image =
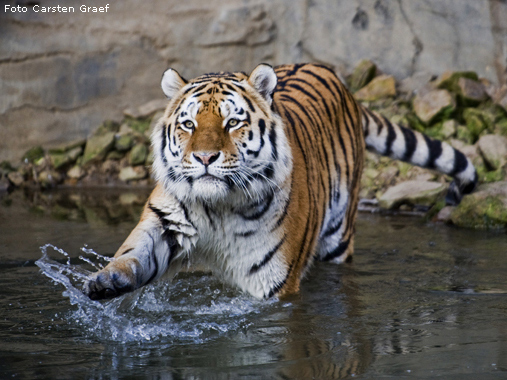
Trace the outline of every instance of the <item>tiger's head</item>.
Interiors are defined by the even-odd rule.
[[[262,198],[270,191],[276,190],[287,178],[292,168],[291,153],[281,118],[271,110],[272,95],[277,83],[275,71],[270,65],[261,64],[248,76],[243,73],[229,73],[207,74],[188,81],[184,79],[173,69],[169,69],[164,73],[161,85],[169,103],[164,114],[153,131],[152,142],[155,158],[153,168],[156,180],[164,184],[166,190],[181,200],[192,200],[200,199],[208,202],[227,201],[247,197],[254,199]]]

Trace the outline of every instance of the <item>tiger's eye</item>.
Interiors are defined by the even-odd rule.
[[[227,127],[230,128],[237,126],[239,122],[237,119],[230,119],[227,124]]]
[[[191,121],[189,120],[184,123],[184,124],[187,129],[193,129],[194,127],[194,123]]]

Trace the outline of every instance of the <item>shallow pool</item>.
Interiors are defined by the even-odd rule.
[[[90,379],[142,378],[151,379],[332,379],[336,378],[381,379],[397,378],[418,379],[507,379],[507,235],[503,232],[470,231],[429,223],[420,218],[360,213],[357,225],[356,253],[352,263],[339,266],[317,263],[303,283],[301,294],[282,300],[258,301],[218,281],[207,273],[182,273],[171,283],[158,283],[115,300],[100,303],[87,300],[78,289],[84,275],[103,261],[95,253],[111,256],[135,224],[147,192],[88,191],[29,194],[18,192],[0,198],[0,378],[55,379],[85,378]]]

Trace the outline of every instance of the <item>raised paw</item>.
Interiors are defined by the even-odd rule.
[[[139,287],[136,276],[135,263],[123,263],[123,265],[119,265],[120,263],[113,262],[99,272],[93,273],[90,277],[84,284],[83,289],[83,293],[93,300],[110,299],[132,291]]]

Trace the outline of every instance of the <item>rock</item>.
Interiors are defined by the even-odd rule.
[[[40,146],[36,146],[26,151],[22,158],[23,161],[33,163],[43,157],[44,157],[44,149]]]
[[[432,78],[432,74],[425,72],[418,72],[413,75],[409,77],[402,80],[399,84],[398,89],[401,93],[405,93],[411,95],[419,92],[419,90],[423,88],[430,82]]]
[[[20,172],[14,171],[7,174],[7,177],[12,184],[17,187],[19,187],[23,184],[25,179],[23,175]]]
[[[455,109],[455,101],[451,94],[446,90],[433,90],[421,95],[417,94],[413,101],[413,109],[418,118],[425,124],[429,125],[440,119],[449,117]]]
[[[480,138],[477,144],[481,154],[485,162],[491,170],[495,170],[500,168],[504,166],[507,162],[507,137],[494,135],[485,135]]]
[[[123,152],[119,152],[115,150],[113,150],[108,153],[106,157],[106,160],[116,160],[116,161],[120,160],[124,157],[124,153]]]
[[[451,216],[453,211],[455,207],[451,206],[445,206],[445,207],[441,209],[438,213],[435,218],[436,221],[447,223],[451,222]]]
[[[146,178],[148,174],[147,170],[142,166],[135,166],[137,167],[127,166],[129,167],[122,168],[120,171],[119,175],[119,179],[125,182],[131,181],[134,180],[138,180]]]
[[[350,85],[350,89],[353,93],[357,91],[365,86],[375,77],[377,69],[376,65],[370,60],[362,60],[354,69],[348,81]]]
[[[49,149],[49,153],[52,154],[56,154],[63,153],[67,152],[76,148],[84,148],[84,147],[86,143],[86,139],[78,139],[70,142],[64,143],[57,146]]]
[[[48,188],[53,187],[58,184],[61,180],[62,179],[59,173],[53,170],[45,170],[40,173],[39,174],[37,179],[40,185],[44,188]]]
[[[0,170],[6,172],[6,173],[14,171],[16,171],[16,170],[9,161],[3,160],[5,161],[0,162]]]
[[[128,108],[123,111],[124,115],[137,119],[142,118],[146,118],[152,115],[158,111],[164,111],[168,103],[168,99],[155,99],[144,104],[136,108]]]
[[[72,179],[80,179],[85,176],[86,172],[81,167],[76,165],[67,172],[67,176]]]
[[[378,100],[383,98],[392,97],[396,95],[395,80],[393,76],[385,75],[380,75],[382,76],[375,77],[369,84],[362,88],[354,94],[355,98],[360,101],[373,101]]]
[[[134,143],[134,139],[132,135],[130,134],[122,134],[124,135],[120,135],[116,138],[114,146],[116,151],[121,152],[125,152],[129,150],[132,146]]]
[[[446,185],[437,182],[423,181],[406,181],[389,188],[379,199],[379,206],[386,209],[393,209],[403,204],[420,205],[429,206],[435,203],[439,197],[443,195],[447,189]]]
[[[471,106],[477,105],[484,101],[489,97],[485,90],[485,86],[481,82],[471,79],[464,77],[460,77],[457,83],[458,93],[461,101],[464,105]]]
[[[445,71],[435,82],[436,87],[442,89],[446,89],[451,92],[455,93],[459,93],[459,88],[458,83],[461,78],[470,79],[475,81],[479,80],[477,73],[470,71],[455,71],[457,72],[449,71]]]
[[[83,158],[82,164],[85,165],[88,163],[103,160],[108,152],[113,147],[115,140],[115,132],[104,132],[106,133],[91,136],[87,141]]]
[[[143,164],[146,160],[148,153],[148,148],[143,144],[136,144],[132,149],[130,153],[129,162],[132,166]]]
[[[120,126],[117,122],[110,120],[106,120],[97,128],[93,134],[94,135],[103,135],[112,132],[118,132]]]
[[[101,164],[101,170],[102,172],[110,175],[114,175],[118,173],[120,165],[119,165],[118,161],[114,160],[107,160]]]
[[[452,212],[451,219],[454,224],[461,227],[480,229],[495,229],[507,227],[507,181],[481,185],[476,191],[463,197],[461,202]]]
[[[59,169],[69,164],[74,163],[81,154],[83,150],[81,146],[78,146],[65,153],[50,153],[49,155],[52,165],[55,169]]]
[[[470,134],[471,139],[471,143],[475,143],[483,131],[488,129],[493,130],[493,122],[488,114],[478,109],[474,108],[466,108],[463,112],[463,119],[465,120],[466,126]]]
[[[457,121],[451,119],[444,122],[438,123],[431,127],[425,129],[424,133],[429,136],[435,138],[439,140],[445,140],[455,135],[457,130]]]

